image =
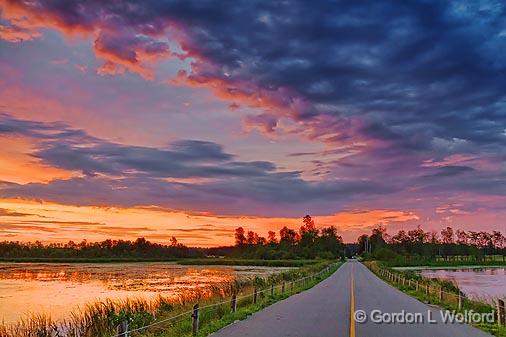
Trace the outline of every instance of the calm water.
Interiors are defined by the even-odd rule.
[[[428,270],[422,270],[421,274],[426,277],[446,279],[454,281],[465,294],[472,298],[485,300],[489,301],[495,298],[502,297],[506,297],[506,268],[481,268],[477,269],[450,269]]]
[[[135,263],[97,264],[23,263],[19,264],[7,263],[0,263],[0,321],[7,323],[16,321],[29,314],[49,313],[53,319],[61,319],[72,309],[93,301],[108,298],[115,299],[131,297],[139,297],[152,298],[160,294],[167,296],[176,296],[187,291],[204,288],[210,285],[230,281],[237,278],[246,278],[256,276],[266,276],[287,268],[250,267],[238,266],[184,266],[168,263]]]

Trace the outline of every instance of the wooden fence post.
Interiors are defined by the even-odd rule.
[[[500,299],[498,299],[497,302],[497,306],[498,324],[501,326],[506,326],[505,311],[505,304],[504,300]]]
[[[274,284],[271,284],[271,296],[274,296]]]
[[[258,294],[257,292],[257,288],[255,286],[253,300],[253,304],[256,304],[257,302],[257,298]]]
[[[283,295],[285,291],[285,282],[283,282],[282,285],[282,290],[281,291]]]
[[[444,288],[440,287],[439,292],[439,300],[442,301],[443,301],[444,295],[443,289]]]
[[[128,321],[124,320],[126,321],[122,321],[117,327],[117,336],[120,337],[128,337]]]
[[[195,335],[197,334],[199,327],[199,305],[198,303],[193,306],[193,312],[191,316],[192,318],[192,334]]]
[[[458,309],[461,310],[463,305],[463,297],[461,292],[459,290],[458,297]]]
[[[430,288],[429,284],[426,284],[426,295],[429,296],[430,294]]]
[[[231,312],[234,313],[236,312],[237,308],[237,298],[235,293],[232,297],[231,302]]]
[[[418,291],[419,289],[419,284],[418,279],[415,284],[415,290]]]

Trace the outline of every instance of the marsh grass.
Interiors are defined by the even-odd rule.
[[[278,285],[284,281],[294,280],[315,273],[329,265],[329,262],[323,262],[271,275],[267,278],[255,277],[241,280],[237,279],[228,282],[224,282],[201,288],[192,289],[173,297],[165,297],[160,295],[154,299],[136,298],[128,298],[120,300],[109,300],[93,302],[69,313],[66,319],[58,321],[53,320],[50,316],[41,314],[28,316],[12,324],[0,324],[0,337],[108,337],[116,335],[116,326],[123,321],[128,321],[130,331],[161,321],[165,322],[137,332],[131,333],[130,336],[184,336],[191,330],[191,321],[188,313],[196,302],[201,304],[200,322],[203,327],[230,314],[230,297],[235,293],[238,298],[238,307],[244,308],[252,305],[252,296],[244,296],[253,293],[254,289],[267,289],[272,285]],[[267,291],[259,293],[260,299],[268,299]],[[179,317],[172,321],[171,317]],[[166,335],[169,330],[171,335]]]
[[[444,309],[458,312],[473,311],[479,313],[488,313],[495,310],[494,303],[495,299],[487,297],[472,299],[464,296],[462,299],[462,306],[459,310],[458,303],[458,293],[461,292],[456,283],[449,281],[436,278],[426,278],[415,272],[411,271],[398,271],[389,269],[389,271],[403,276],[407,279],[421,282],[424,286],[429,284],[429,295],[422,286],[417,290],[412,286],[400,283],[393,282],[379,273],[379,269],[385,269],[385,266],[379,263],[369,261],[364,264],[379,277],[409,295],[425,303],[438,306]],[[484,323],[474,324],[475,326],[498,337],[506,337],[506,327],[502,327],[495,323]],[[445,292],[442,300],[438,295],[439,289],[442,288]]]

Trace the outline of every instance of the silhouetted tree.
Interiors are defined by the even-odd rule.
[[[245,231],[243,227],[239,227],[235,229],[235,242],[236,246],[238,246],[245,245],[247,242],[247,240],[245,236]]]

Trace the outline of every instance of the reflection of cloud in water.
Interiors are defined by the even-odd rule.
[[[211,286],[229,282],[235,279],[242,279],[258,276],[266,276],[287,268],[252,267],[242,266],[183,266],[172,263],[130,263],[84,264],[30,263],[0,263],[0,320],[15,321],[28,313],[49,313],[55,318],[62,318],[73,307],[82,306],[87,303],[108,298],[115,299],[130,297],[153,298],[159,294],[174,298],[187,292],[204,291]],[[1,308],[9,308],[8,311]]]
[[[506,296],[506,268],[475,268],[471,269],[452,269],[424,270],[420,272],[425,277],[446,279],[452,281],[457,284],[464,293],[471,298],[491,302],[497,298]]]

